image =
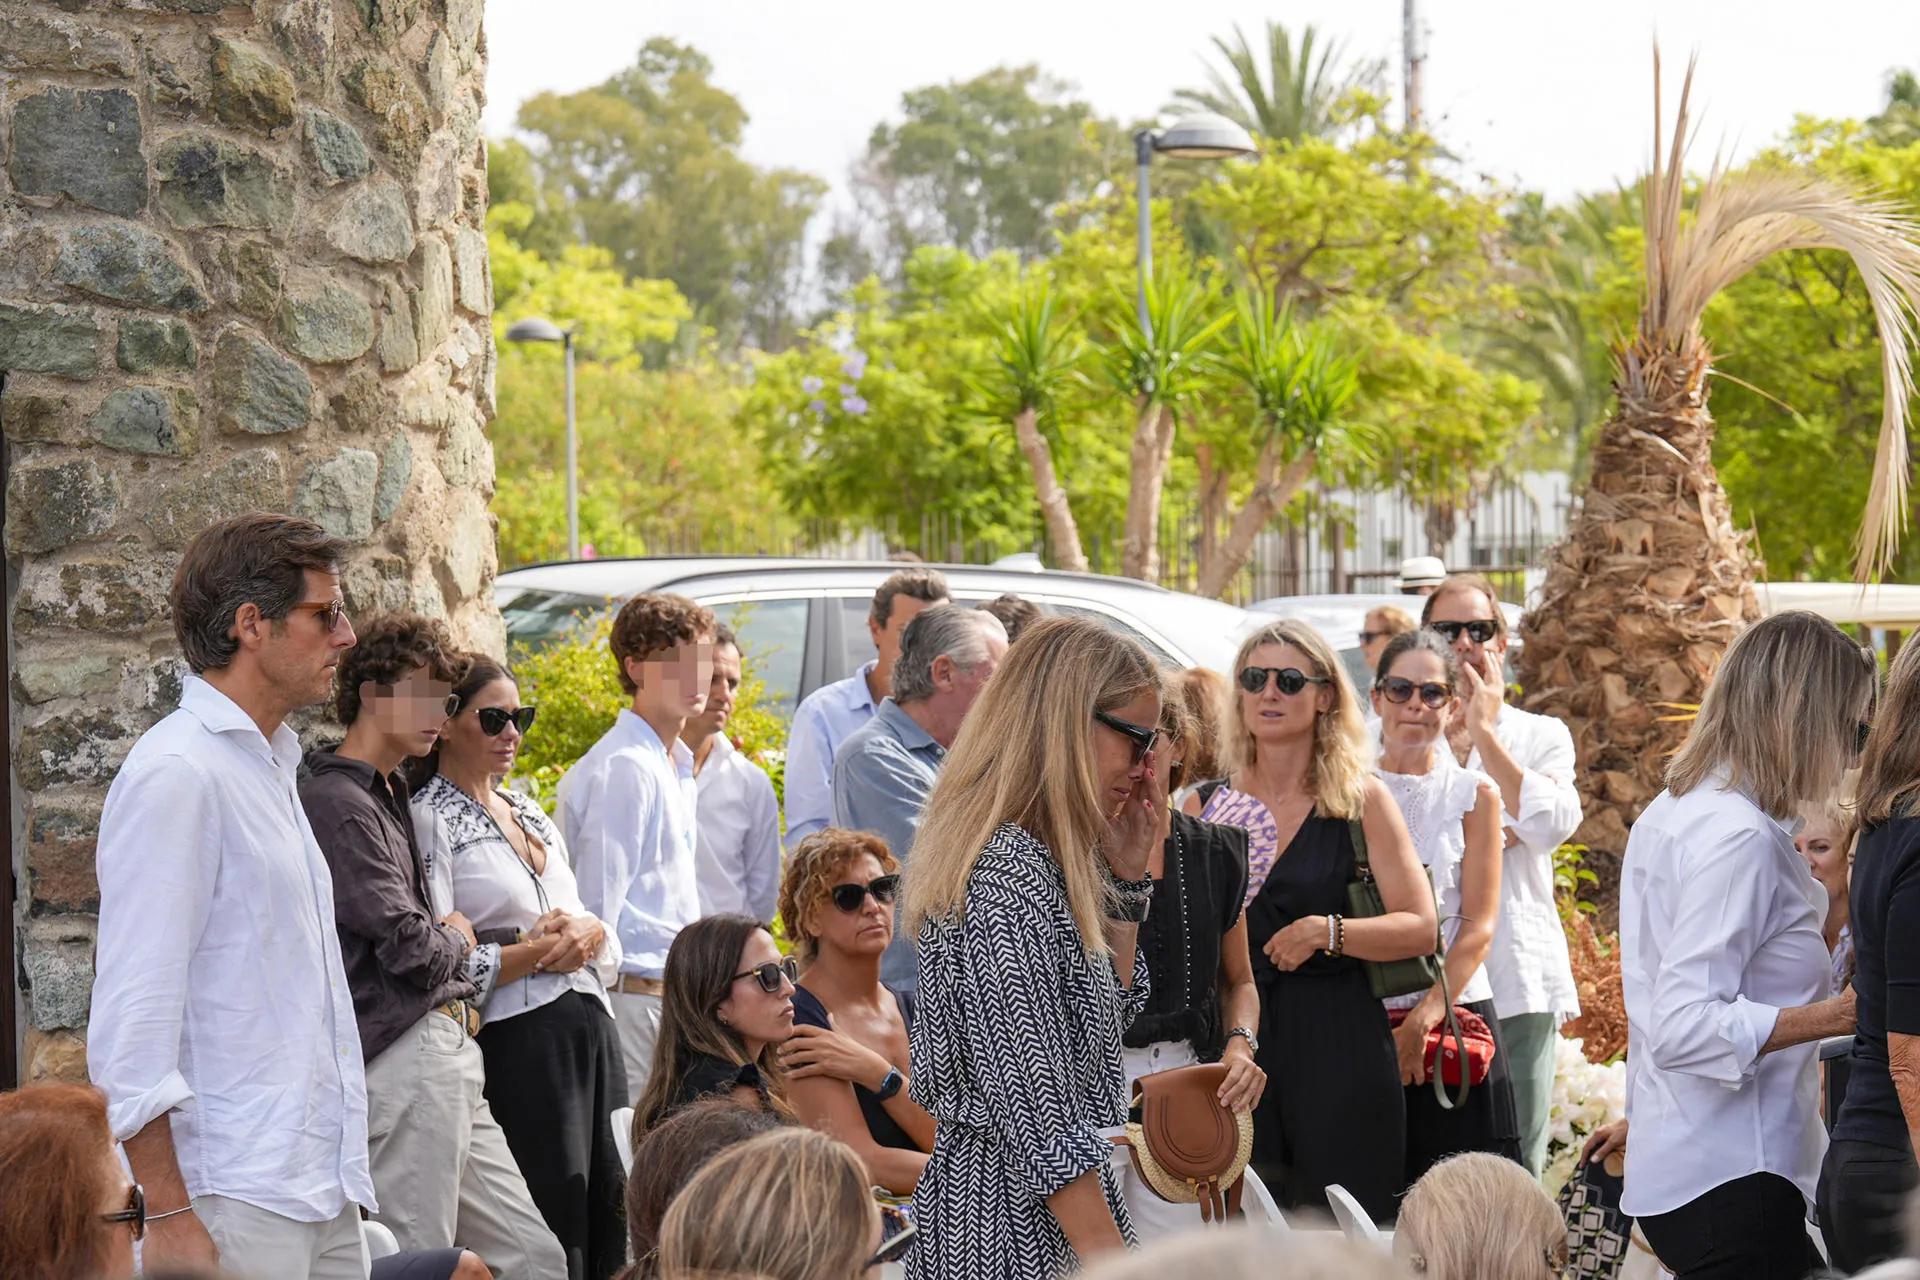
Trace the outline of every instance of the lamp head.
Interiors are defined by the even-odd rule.
[[[1161,154],[1184,158],[1214,159],[1255,153],[1259,148],[1252,136],[1240,125],[1216,113],[1198,112],[1180,118],[1153,138],[1153,149]]]
[[[533,317],[514,322],[506,331],[505,340],[509,342],[564,342],[568,334],[551,321],[540,317]]]

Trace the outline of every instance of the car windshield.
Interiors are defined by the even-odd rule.
[[[510,648],[537,649],[546,647],[584,627],[591,627],[614,608],[614,603],[603,597],[529,589],[500,592],[502,598],[497,601],[504,623]]]

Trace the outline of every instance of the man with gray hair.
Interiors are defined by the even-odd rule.
[[[907,862],[920,818],[940,767],[967,714],[1008,649],[1005,627],[991,613],[942,603],[925,609],[905,628],[892,677],[892,689],[871,720],[841,743],[831,777],[833,825],[880,835],[903,866]],[[911,991],[916,982],[912,941],[896,936],[882,960],[882,982]]]

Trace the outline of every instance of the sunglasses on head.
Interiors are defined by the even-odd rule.
[[[142,1241],[146,1232],[147,1212],[143,1188],[136,1182],[130,1189],[127,1209],[100,1215],[101,1220],[108,1223],[127,1223],[131,1225],[134,1242]]]
[[[510,722],[523,737],[535,722],[537,708],[530,704],[511,711],[501,708],[492,707],[476,709],[475,714],[484,735],[490,737],[499,736]]]
[[[1424,706],[1431,709],[1439,709],[1454,695],[1450,685],[1434,682],[1417,683],[1402,677],[1381,677],[1375,684],[1375,689],[1390,702],[1396,704],[1406,704],[1417,692]]]
[[[765,993],[774,994],[780,991],[783,977],[787,983],[798,984],[799,966],[796,958],[789,956],[777,961],[766,962],[732,976],[729,982],[734,982],[751,976]]]
[[[1498,634],[1498,623],[1489,619],[1477,619],[1469,621],[1428,622],[1426,628],[1440,635],[1450,643],[1456,643],[1464,632],[1473,642],[1483,645],[1488,643]]]
[[[917,1225],[906,1207],[884,1203],[879,1206],[882,1215],[883,1241],[881,1248],[863,1265],[863,1270],[882,1265],[899,1262],[917,1241]]]
[[[890,905],[896,901],[901,877],[897,874],[887,874],[864,884],[850,882],[836,885],[830,891],[831,900],[836,908],[843,913],[852,914],[860,911],[869,895],[882,905]]]
[[[1096,721],[1127,737],[1132,745],[1132,762],[1137,765],[1149,751],[1154,750],[1163,734],[1163,730],[1140,725],[1103,711],[1097,711],[1093,714]]]
[[[321,623],[325,632],[331,633],[337,630],[345,616],[346,601],[337,598],[327,602],[304,602],[293,605],[289,610],[289,614],[308,612],[313,613]]]
[[[1237,677],[1240,687],[1249,694],[1257,694],[1263,692],[1272,680],[1282,694],[1289,696],[1298,694],[1310,684],[1322,685],[1330,683],[1328,678],[1308,675],[1295,668],[1265,668],[1249,666],[1240,670]]]

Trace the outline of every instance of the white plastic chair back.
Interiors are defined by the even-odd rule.
[[[1288,1231],[1292,1229],[1263,1182],[1252,1168],[1244,1170],[1241,1203],[1242,1210],[1249,1224],[1264,1224],[1274,1230]]]
[[[1385,1251],[1387,1246],[1384,1237],[1363,1207],[1344,1187],[1334,1184],[1326,1187],[1326,1197],[1337,1225],[1349,1240]]]
[[[368,1219],[361,1222],[363,1238],[370,1260],[391,1256],[400,1253],[399,1244],[396,1237],[388,1227],[374,1220]]]
[[[634,1115],[634,1107],[623,1107],[612,1112],[610,1120],[617,1152],[622,1163],[623,1174],[630,1174],[633,1156],[632,1141],[632,1123]]]

